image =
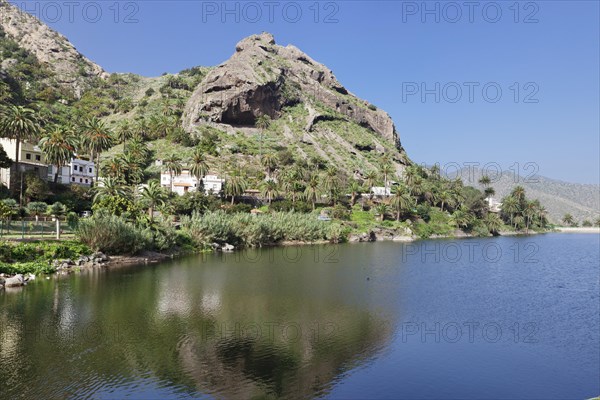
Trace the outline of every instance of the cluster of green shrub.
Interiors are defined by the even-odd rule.
[[[236,246],[258,247],[268,245],[273,245],[283,241],[298,241],[311,242],[323,240],[328,240],[334,242],[341,242],[347,239],[349,230],[336,222],[327,222],[319,221],[314,214],[305,214],[290,212],[277,212],[261,215],[241,214],[243,213],[229,214],[221,211],[202,214],[196,213],[189,217],[183,217],[181,222],[182,230],[189,235],[196,245],[202,248],[210,248],[213,243],[222,245],[227,243]]]
[[[17,273],[32,273],[34,274],[55,272],[55,268],[52,264],[52,261],[58,259],[75,259],[83,255],[89,255],[91,252],[90,248],[84,244],[76,241],[38,241],[26,243],[16,243],[0,242],[0,273],[14,274]]]
[[[168,251],[189,244],[189,240],[176,230],[171,222],[163,218],[151,220],[143,217],[134,222],[128,220],[124,217],[113,215],[103,212],[98,212],[94,216],[80,220],[76,234],[78,240],[95,251],[101,251],[113,255],[127,254],[132,255],[144,250]]]

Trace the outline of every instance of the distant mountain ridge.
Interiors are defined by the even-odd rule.
[[[511,171],[504,171],[501,176],[495,176],[491,173],[487,174],[492,180],[491,186],[496,190],[495,198],[499,200],[510,193],[515,186],[520,185],[526,189],[528,198],[537,199],[547,208],[550,220],[555,223],[560,223],[564,215],[569,213],[580,223],[584,220],[595,221],[600,215],[600,185],[572,183],[562,181],[538,175],[527,177],[516,175]],[[479,188],[483,188],[478,182],[484,172],[478,168],[463,168],[459,173],[465,184]],[[450,177],[457,175],[453,172]]]

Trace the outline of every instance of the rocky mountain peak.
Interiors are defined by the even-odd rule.
[[[334,119],[345,120],[359,125],[372,131],[382,138],[392,142],[400,149],[400,142],[393,123],[388,114],[350,93],[336,78],[331,70],[311,58],[296,47],[289,45],[285,47],[276,44],[274,37],[269,33],[263,33],[245,38],[236,45],[236,52],[226,61],[210,72],[196,89],[187,104],[184,114],[184,127],[190,131],[197,125],[214,123],[240,127],[252,127],[260,115],[268,115],[273,119],[279,119],[283,108],[302,103],[307,110],[306,129],[309,133],[317,121]]]
[[[254,46],[266,46],[275,45],[276,43],[273,35],[264,31],[263,33],[256,35],[252,35],[240,41],[236,46],[236,51],[238,52],[243,51],[248,48]]]
[[[109,75],[99,66],[80,54],[72,44],[64,36],[53,30],[34,16],[22,11],[16,6],[5,0],[0,0],[0,28],[22,48],[28,51],[36,57],[40,63],[45,64],[53,74],[57,84],[72,90],[75,96],[79,97],[88,86],[90,78],[100,77],[105,78]]]

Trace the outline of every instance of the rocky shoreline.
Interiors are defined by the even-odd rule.
[[[56,270],[56,275],[65,275],[87,269],[149,264],[157,263],[185,255],[190,253],[161,253],[150,251],[145,251],[137,255],[131,256],[109,256],[101,252],[95,252],[87,256],[82,256],[75,260],[70,259],[56,260],[52,263]],[[349,235],[348,243],[373,242],[381,241],[410,242],[421,240],[420,238],[407,232],[399,232],[395,230],[382,228],[376,228],[367,232]],[[0,274],[0,290],[7,288],[23,287],[37,278],[35,274],[18,274],[12,275]],[[458,239],[475,237],[474,235],[458,230],[449,235],[434,235],[427,239]],[[329,244],[329,241],[323,240],[314,242],[292,241],[286,241],[274,244],[272,246],[297,246],[321,244]],[[230,252],[235,251],[235,246],[227,244],[220,245],[215,243],[211,246],[213,251]],[[500,236],[525,235],[538,234],[532,231],[528,233],[510,231],[500,232]],[[566,232],[558,230],[555,232]]]

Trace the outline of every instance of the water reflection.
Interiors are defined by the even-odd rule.
[[[205,395],[230,398],[268,397],[307,398],[326,394],[338,376],[377,355],[391,340],[397,312],[394,286],[371,278],[374,256],[367,246],[356,246],[354,251],[338,254],[333,249],[316,247],[304,251],[273,249],[230,255],[203,256],[176,261],[168,265],[91,272],[39,282],[18,293],[5,293],[0,299],[0,361],[0,381],[6,389],[0,397],[120,397],[130,394],[140,397],[201,397]],[[376,257],[379,269],[396,260]]]

